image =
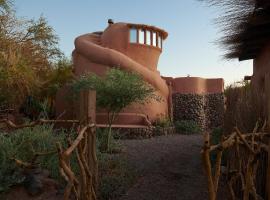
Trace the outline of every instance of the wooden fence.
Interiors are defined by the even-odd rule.
[[[37,125],[49,123],[73,123],[77,124],[78,129],[76,139],[72,141],[71,138],[68,138],[69,145],[67,149],[63,149],[62,143],[56,143],[59,160],[59,169],[62,176],[67,182],[64,193],[64,200],[67,200],[74,197],[78,200],[97,200],[96,194],[98,183],[98,166],[96,154],[96,133],[95,129],[96,101],[96,95],[95,91],[82,91],[80,96],[77,120],[49,120],[41,119],[27,124],[17,125],[11,121],[7,119],[0,119],[0,124],[4,124],[12,129],[19,129],[29,127],[33,127]],[[72,155],[75,155],[80,170],[77,176],[71,167],[71,159],[70,161]]]
[[[258,126],[255,127],[252,133],[248,133],[244,134],[240,132],[238,128],[235,128],[234,132],[227,137],[223,137],[220,143],[216,145],[210,145],[210,136],[207,132],[204,139],[205,141],[202,153],[204,166],[207,176],[209,196],[209,200],[216,200],[218,192],[221,173],[222,158],[224,153],[229,154],[227,161],[226,176],[230,198],[231,200],[239,199],[248,200],[252,199],[257,200],[266,199],[270,200],[270,142],[269,138],[270,134],[264,131],[265,124],[262,129],[258,132]],[[216,159],[215,163],[212,163],[210,158],[212,153],[216,153]]]

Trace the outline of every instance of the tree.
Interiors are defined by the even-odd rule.
[[[66,81],[72,77],[72,63],[63,57],[62,53],[58,47],[58,39],[52,27],[47,22],[43,16],[36,20],[30,20],[17,17],[15,10],[12,9],[12,1],[6,0],[0,0],[0,106],[4,104],[14,107],[18,109],[28,97],[36,97],[34,98],[41,102],[50,99],[54,96],[56,90],[56,86],[59,87]]]
[[[74,87],[76,91],[84,89],[95,89],[97,94],[97,106],[106,110],[108,119],[108,130],[107,141],[106,146],[108,152],[110,148],[111,134],[111,127],[117,116],[124,108],[134,103],[144,103],[153,98],[159,101],[159,97],[154,94],[155,91],[154,88],[144,81],[141,76],[135,73],[131,72],[127,72],[116,68],[112,68],[106,73],[105,77],[101,77],[93,74],[83,76],[75,82]]]

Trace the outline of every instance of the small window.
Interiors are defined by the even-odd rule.
[[[162,39],[160,35],[158,37],[158,47],[161,48],[162,48]]]
[[[137,41],[137,29],[133,28],[131,28],[130,31],[130,42],[132,43],[136,43]]]
[[[146,32],[146,43],[147,45],[151,45],[151,33],[148,29]]]
[[[157,36],[156,32],[153,32],[152,39],[152,44],[153,46],[157,46],[157,37],[155,36]]]
[[[145,38],[145,31],[141,29],[139,31],[139,42],[140,44],[144,44]]]

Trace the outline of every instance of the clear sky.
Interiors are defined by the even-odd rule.
[[[214,23],[213,19],[219,14],[217,10],[208,7],[204,4],[195,0],[102,0],[15,0],[14,5],[19,16],[30,18],[37,18],[42,14],[53,28],[60,39],[60,47],[66,56],[70,56],[75,44],[73,44],[75,37],[85,33],[104,30],[107,25],[107,19],[111,18],[116,22],[142,23],[156,26],[166,30],[169,35],[163,46],[163,52],[161,55],[158,69],[162,75],[167,76],[179,77],[188,75],[208,78],[223,77],[226,85],[233,82],[241,80],[246,75],[252,75],[252,61],[247,61],[243,62],[222,60],[223,51],[214,43],[220,36],[219,29]]]

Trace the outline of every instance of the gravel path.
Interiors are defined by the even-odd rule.
[[[170,135],[168,136],[163,136],[150,139],[140,140],[123,140],[122,143],[125,148],[130,164],[138,170],[140,177],[137,182],[120,200],[207,200],[207,193],[206,180],[203,172],[200,154],[201,147],[203,143],[203,139],[201,135]]]

